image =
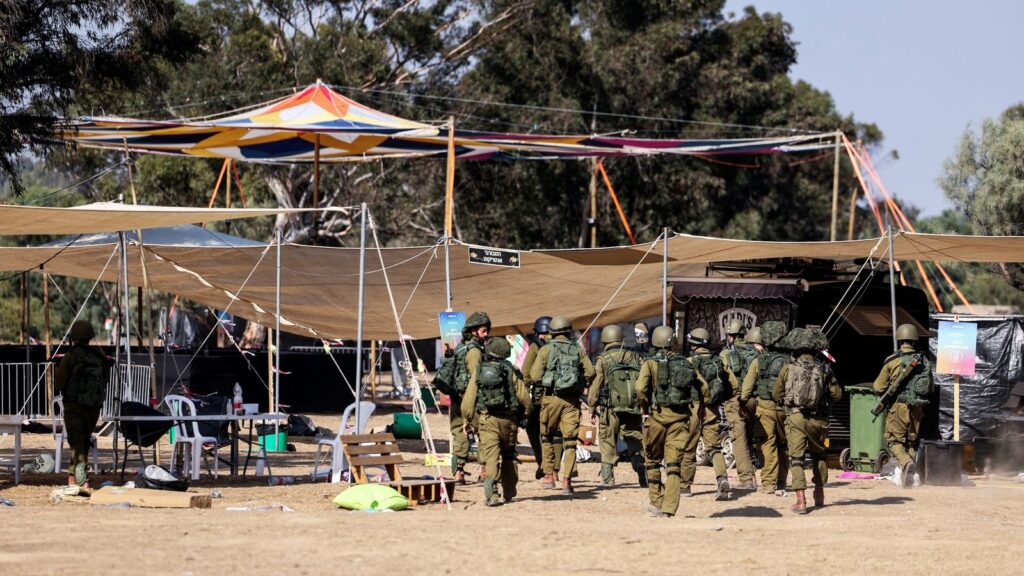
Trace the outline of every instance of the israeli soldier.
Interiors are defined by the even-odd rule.
[[[689,442],[693,409],[707,393],[707,384],[686,357],[672,350],[673,330],[668,326],[658,326],[653,332],[650,339],[655,352],[643,362],[636,384],[636,393],[642,412],[649,415],[644,422],[644,451],[649,497],[648,511],[654,516],[673,516],[677,512],[680,495],[681,460]],[[660,468],[663,460],[666,471],[664,483]]]
[[[646,476],[643,465],[642,444],[642,420],[635,392],[635,384],[643,359],[642,355],[623,346],[623,332],[618,325],[604,326],[600,336],[605,349],[597,358],[594,365],[596,376],[588,391],[588,404],[591,408],[591,423],[600,423],[599,436],[601,455],[601,483],[608,487],[615,484],[614,471],[619,456],[617,448],[618,440],[622,439],[626,445],[626,451],[641,487],[646,487]]]
[[[887,402],[887,411],[885,421],[885,437],[889,451],[899,464],[899,479],[904,487],[912,485],[916,470],[915,459],[921,421],[924,409],[928,404],[934,388],[931,366],[925,356],[914,349],[920,335],[913,324],[902,324],[897,328],[896,335],[900,350],[887,358],[873,385],[874,393],[896,398]]]
[[[496,506],[503,503],[495,488],[500,476],[501,492],[505,503],[511,503],[517,493],[518,474],[516,466],[516,451],[519,420],[532,411],[533,404],[520,372],[507,360],[511,349],[508,340],[503,337],[492,337],[485,344],[485,353],[476,378],[470,383],[462,402],[462,414],[475,414],[479,439],[479,457],[483,467],[485,506]]]
[[[763,465],[761,471],[761,485],[764,493],[783,497],[787,481],[788,465],[784,424],[785,414],[783,407],[774,400],[773,396],[775,384],[783,368],[790,360],[790,355],[782,352],[774,345],[787,333],[785,323],[778,321],[767,321],[762,326],[752,328],[747,336],[747,343],[754,347],[759,355],[751,362],[743,381],[739,401],[747,407],[747,412],[755,415],[755,427],[765,438],[760,447],[763,457]]]
[[[786,430],[792,486],[796,494],[796,502],[791,509],[798,514],[807,514],[805,469],[811,469],[814,486],[813,494],[815,507],[825,506],[824,486],[828,478],[828,469],[825,457],[825,448],[828,432],[828,420],[832,404],[841,398],[841,389],[829,365],[815,356],[827,345],[822,334],[802,328],[794,328],[786,337],[786,346],[793,351],[793,359],[782,368],[774,386],[773,399],[782,403],[786,412],[785,426]]]
[[[754,489],[754,475],[755,471],[751,457],[747,437],[746,419],[747,415],[744,407],[740,406],[739,395],[743,378],[756,353],[746,342],[744,338],[746,331],[744,323],[739,319],[732,319],[727,326],[727,346],[721,351],[720,357],[726,369],[731,390],[731,397],[723,403],[723,410],[728,423],[733,455],[739,480],[738,489],[749,490]]]
[[[533,407],[526,424],[526,431],[537,465],[535,476],[539,481],[544,475],[542,465],[543,459],[540,429],[541,402],[543,397],[543,391],[539,382],[534,382],[530,375],[533,364],[539,351],[550,339],[549,325],[551,320],[551,316],[541,316],[534,321],[533,332],[522,367],[522,373],[533,398]],[[553,439],[553,444],[555,448],[555,463],[554,474],[556,483],[560,469],[563,450],[561,432],[556,430]]]
[[[727,377],[720,357],[715,355],[707,348],[710,338],[708,331],[703,328],[694,328],[688,336],[687,341],[691,350],[689,360],[694,369],[707,384],[707,393],[694,404],[692,413],[699,416],[690,419],[689,439],[682,461],[680,494],[687,496],[691,495],[691,486],[696,474],[696,453],[699,441],[703,439],[705,450],[715,472],[717,489],[716,500],[727,500],[731,490],[725,460],[722,453],[721,420],[719,410],[728,393]]]
[[[463,395],[476,378],[483,355],[484,343],[488,337],[491,325],[490,317],[484,312],[477,311],[469,315],[463,328],[463,343],[454,351],[456,362],[456,386],[451,398],[451,403],[449,411],[452,442],[452,461],[456,483],[466,484],[465,467],[469,454],[470,444],[467,430],[472,428],[472,422],[468,422],[466,417],[472,417],[472,412],[464,416],[461,409]]]
[[[64,424],[72,454],[68,472],[68,484],[89,488],[87,469],[88,456],[91,445],[91,436],[99,419],[100,411],[105,399],[110,370],[112,364],[98,348],[88,345],[95,336],[95,331],[89,321],[77,320],[72,325],[68,334],[73,346],[61,360],[56,370],[55,387],[63,396]]]
[[[543,393],[540,422],[541,428],[544,476],[542,480],[542,487],[555,488],[555,431],[559,430],[563,439],[562,472],[562,491],[566,494],[573,494],[572,478],[576,463],[576,447],[578,438],[581,410],[580,401],[582,392],[593,379],[595,375],[594,367],[581,346],[570,338],[572,327],[570,319],[564,316],[556,316],[550,321],[549,330],[553,337],[539,352],[531,368],[531,380],[540,383]]]

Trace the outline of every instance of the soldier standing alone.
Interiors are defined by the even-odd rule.
[[[614,485],[614,468],[618,461],[617,443],[620,437],[625,442],[628,455],[641,487],[646,487],[646,475],[643,467],[642,444],[642,420],[635,392],[635,384],[643,359],[642,355],[623,346],[623,333],[619,325],[610,325],[603,328],[600,336],[605,350],[596,358],[595,367],[596,376],[588,391],[588,404],[591,408],[593,422],[600,421],[601,481],[604,486]]]
[[[63,396],[63,419],[72,456],[68,472],[68,484],[88,488],[87,465],[92,434],[98,421],[101,408],[105,399],[111,364],[105,355],[97,348],[90,346],[89,342],[95,337],[95,332],[89,321],[77,320],[72,325],[68,333],[73,347],[61,360],[56,370],[55,387]]]

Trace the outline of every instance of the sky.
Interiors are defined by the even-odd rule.
[[[984,0],[973,2],[945,0],[861,0],[854,2],[791,0],[726,0],[726,12],[741,14],[744,7],[752,4],[760,12],[780,13],[793,27],[792,38],[797,42],[798,62],[789,74],[831,94],[840,113],[853,115],[857,121],[876,123],[884,133],[883,152],[898,151],[899,159],[882,159],[883,154],[872,154],[886,189],[921,210],[921,216],[935,215],[952,206],[936,183],[945,161],[951,155],[968,125],[977,128],[985,117],[996,117],[1012,105],[1024,101],[1024,70],[1020,59],[1024,51],[1024,2],[1012,0]]]

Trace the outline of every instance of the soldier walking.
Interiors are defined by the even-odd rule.
[[[780,321],[767,321],[762,326],[752,328],[747,337],[747,343],[753,345],[758,354],[751,363],[744,378],[740,395],[740,402],[747,407],[747,413],[755,415],[755,430],[760,432],[765,438],[760,447],[763,457],[761,473],[761,485],[764,493],[783,497],[787,481],[788,465],[784,424],[785,418],[784,408],[773,399],[775,383],[784,366],[789,363],[791,357],[777,348],[776,343],[786,334],[786,325]]]
[[[739,480],[738,489],[749,490],[754,489],[754,468],[750,453],[747,437],[747,415],[744,407],[740,405],[739,396],[742,381],[749,366],[756,354],[753,348],[748,345],[744,338],[746,331],[744,324],[741,319],[732,319],[727,326],[727,345],[719,354],[725,367],[731,389],[730,396],[723,404],[723,410],[728,423],[733,455]]]
[[[626,451],[641,487],[646,487],[646,476],[643,465],[642,446],[642,420],[635,391],[635,385],[643,359],[642,355],[623,346],[623,333],[619,325],[610,325],[603,328],[600,336],[605,349],[597,358],[594,365],[596,376],[588,391],[588,404],[591,408],[591,423],[600,423],[599,440],[601,455],[601,484],[607,486],[615,485],[614,472],[619,456],[617,447],[620,437],[626,445]]]

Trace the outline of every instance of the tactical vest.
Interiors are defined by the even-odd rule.
[[[745,345],[737,345],[727,350],[726,355],[730,371],[740,382],[744,377],[747,370],[754,358],[758,357],[758,352],[753,347]]]
[[[778,376],[784,367],[790,359],[788,355],[772,351],[762,351],[758,357],[758,373],[754,391],[757,398],[768,400],[773,400],[774,387]]]
[[[913,407],[929,405],[930,397],[934,389],[934,385],[930,365],[925,357],[917,352],[909,353],[902,352],[898,354],[901,365],[900,375],[902,390],[897,397],[898,401],[903,402]],[[916,357],[918,362],[909,375],[905,374]]]
[[[691,363],[685,356],[678,354],[667,355],[660,351],[652,358],[658,365],[658,375],[654,390],[653,398],[655,406],[668,408],[681,411],[688,411],[692,403],[700,400],[698,391],[696,374]]]
[[[76,345],[63,361],[71,361],[70,373],[63,394],[65,401],[73,402],[91,408],[100,408],[105,401],[110,369],[107,359],[100,351],[90,347]]]
[[[584,381],[582,364],[580,360],[579,345],[575,342],[554,339],[547,344],[550,350],[541,385],[547,392],[562,396],[571,396],[580,392]]]
[[[442,363],[435,375],[433,383],[438,390],[447,395],[459,395],[464,394],[469,383],[470,377],[469,370],[465,359],[470,349],[476,349],[483,353],[483,347],[474,340],[470,339],[457,347],[453,355],[443,359]]]
[[[826,406],[826,398],[825,385],[827,376],[825,367],[819,362],[813,358],[800,357],[790,361],[785,384],[784,405],[791,411],[798,411],[813,414],[820,414]]]
[[[598,405],[610,409],[615,412],[626,412],[638,414],[639,410],[635,392],[635,385],[640,369],[639,363],[627,361],[627,356],[632,356],[631,351],[623,349],[605,351],[600,357],[605,371],[605,378],[598,395]]]
[[[498,415],[515,415],[520,408],[512,377],[514,368],[505,360],[489,360],[481,363],[477,375],[477,391],[476,406],[478,411]]]
[[[691,359],[695,368],[704,378],[708,385],[708,405],[717,406],[733,395],[730,383],[724,369],[724,365],[720,357],[709,352],[701,352],[692,354]]]

